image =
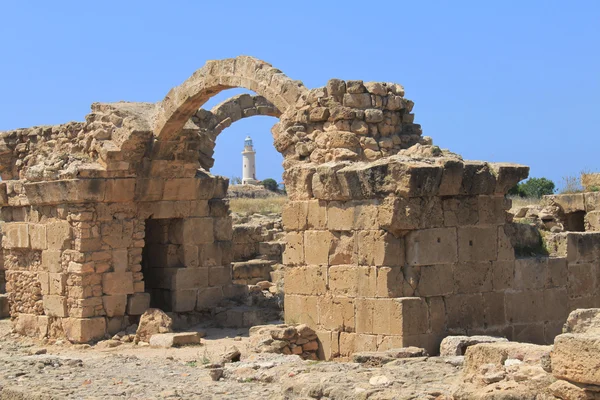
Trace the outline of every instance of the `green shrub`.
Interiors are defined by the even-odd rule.
[[[533,198],[540,198],[545,195],[552,195],[555,191],[555,183],[547,178],[531,178],[526,181],[518,184],[509,190],[508,194],[515,196]]]

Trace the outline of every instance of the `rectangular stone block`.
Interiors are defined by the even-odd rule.
[[[319,295],[325,294],[327,288],[326,282],[327,278],[327,266],[297,266],[299,267],[286,268],[285,281],[284,279],[285,293],[288,294]]]
[[[306,324],[315,329],[318,325],[318,296],[306,296],[302,295],[286,294],[284,299],[285,315],[285,324]]]
[[[478,198],[479,208],[479,217],[478,223],[481,225],[494,225],[506,223],[506,210],[510,209],[510,201],[503,196],[479,196]]]
[[[514,288],[519,290],[530,289],[540,289],[545,287],[547,276],[548,258],[532,257],[534,258],[523,258],[515,260],[515,274],[514,278],[515,282]]]
[[[469,293],[488,292],[492,290],[493,286],[492,281],[493,277],[492,268],[492,263],[488,261],[489,262],[460,262],[453,265],[454,285],[454,293]]]
[[[556,321],[564,324],[569,314],[567,289],[563,288],[554,288],[552,289],[546,289],[543,291],[543,295],[544,321]]]
[[[98,317],[94,318],[65,318],[61,320],[65,335],[69,341],[77,343],[86,343],[95,340],[103,339],[106,332],[106,319],[103,317]]]
[[[308,210],[308,202],[304,201],[288,201],[284,206],[282,210],[282,221],[285,231],[297,231],[306,230],[307,226]]]
[[[307,201],[307,209],[308,213],[307,220],[307,229],[316,230],[322,230],[327,229],[327,202],[320,200],[315,200],[313,201]]]
[[[231,217],[226,217],[222,218],[214,218],[214,240],[219,241],[232,241],[233,230],[232,225],[232,221]]]
[[[50,294],[49,279],[49,274],[45,272],[39,272],[37,275],[37,281],[39,282],[40,286],[40,290],[43,295],[47,295]]]
[[[438,264],[440,265],[424,266],[420,267],[420,271],[417,289],[417,295],[424,297],[430,297],[454,293],[453,274],[453,269],[452,265]]]
[[[527,323],[543,321],[545,316],[544,311],[544,296],[542,290],[526,290],[528,291],[514,292],[506,292],[505,297],[506,317],[508,321],[515,323]]]
[[[133,201],[135,196],[136,182],[136,178],[128,178],[124,179],[106,179],[106,188],[104,202],[128,202]]]
[[[328,265],[330,251],[333,240],[333,236],[331,232],[327,231],[306,231],[304,234],[304,259],[306,264],[321,265]]]
[[[104,273],[102,276],[102,286],[103,294],[108,295],[130,294],[134,294],[133,285],[133,277],[132,272],[112,272],[110,273]]]
[[[355,207],[354,202],[348,202],[330,201],[327,206],[327,229],[335,231],[348,231],[354,229]]]
[[[354,307],[353,300],[346,297],[324,296],[318,297],[318,319],[320,327],[327,329],[342,331],[353,331],[355,326],[354,317]]]
[[[567,236],[567,258],[569,262],[578,262],[582,263],[589,262],[593,262],[600,259],[600,232],[581,233],[579,232],[570,232]]]
[[[67,278],[67,274],[59,273],[48,273],[49,283],[49,294],[54,295],[64,295],[66,286]]]
[[[405,260],[404,256],[405,252],[404,248],[405,243],[403,238],[398,238],[387,232],[380,230],[372,231],[358,231],[357,241],[358,255],[358,261],[359,265],[377,266],[400,266],[404,264]]]
[[[183,346],[188,345],[199,345],[201,341],[200,334],[197,332],[181,332],[179,333],[171,333],[155,334],[151,336],[149,344],[153,347],[167,348]]]
[[[483,327],[485,320],[485,308],[482,294],[479,293],[475,294],[466,294],[450,295],[445,298],[448,328],[452,334],[466,334],[469,329]]]
[[[48,249],[55,250],[67,249],[70,248],[70,241],[72,237],[72,233],[70,224],[66,221],[54,221],[46,224],[46,228],[47,242]]]
[[[180,244],[208,244],[214,242],[214,225],[213,218],[207,217],[209,218],[187,218],[179,220],[170,226],[169,232],[169,236],[171,243]]]
[[[169,293],[171,308],[173,312],[188,312],[193,311],[196,307],[196,303],[197,299],[198,291],[197,289],[192,289],[190,290],[184,290],[170,291]]]
[[[142,315],[150,306],[150,293],[137,293],[128,296],[127,302],[127,306],[126,310],[128,315]]]
[[[548,258],[548,267],[546,277],[545,287],[549,288],[556,287],[563,287],[567,285],[568,269],[568,264],[566,258]]]
[[[55,250],[46,250],[42,252],[42,267],[45,271],[59,273],[57,272],[62,272],[61,258],[62,252]]]
[[[127,304],[127,295],[115,295],[111,296],[102,296],[103,307],[105,312],[108,317],[121,316],[125,315],[125,312]]]
[[[231,266],[219,266],[215,267],[209,267],[208,278],[209,286],[223,286],[231,284]]]
[[[587,263],[581,264],[569,263],[568,267],[567,286],[567,290],[569,297],[576,297],[589,296],[596,293],[597,289],[595,283],[596,282],[597,268],[596,264]]]
[[[212,309],[218,305],[223,299],[223,292],[221,287],[207,287],[198,290],[196,309],[199,311],[208,310]]]
[[[304,263],[304,232],[286,232],[286,243],[282,259],[284,265],[298,265]]]
[[[46,229],[45,225],[41,224],[29,224],[29,232],[31,248],[35,250],[45,250],[47,247],[46,233]]]
[[[458,260],[457,239],[456,228],[435,228],[415,231],[410,232],[406,237],[405,241],[407,262],[410,265],[452,264]]]
[[[376,267],[371,267],[351,265],[342,265],[338,266],[333,266],[329,267],[328,274],[329,289],[333,295],[337,295],[353,297],[375,297],[377,293],[377,271]]]
[[[492,261],[496,260],[498,255],[497,248],[498,241],[497,234],[497,226],[485,227],[478,227],[458,227],[458,251],[459,261]]]
[[[55,317],[67,317],[67,306],[66,297],[62,296],[54,295],[45,295],[43,298],[44,313],[48,316]]]
[[[164,187],[163,200],[193,200],[197,198],[197,191],[196,182],[194,178],[176,178],[172,179],[165,180]]]
[[[209,284],[209,268],[176,268],[173,272],[170,289],[173,290],[195,289],[208,286]],[[219,268],[223,270],[223,267],[215,267],[210,269],[212,273],[212,279],[216,284],[211,286],[217,286],[219,277]]]
[[[3,236],[2,241],[2,246],[7,249],[30,248],[29,223],[13,222],[11,223],[6,223],[2,225]]]
[[[387,299],[355,299],[356,311],[356,333],[363,333],[393,335],[407,335],[425,333],[428,329],[429,325],[427,305],[424,299],[415,297],[403,297],[405,298]]]
[[[404,277],[401,266],[396,266],[392,267],[376,267],[377,272],[376,297],[403,297],[403,291]]]
[[[498,226],[498,248],[497,261],[511,261],[515,259],[515,255],[514,248],[509,238],[505,232],[505,225],[500,225],[502,226]]]
[[[357,244],[356,235],[352,232],[332,232],[332,242],[330,243],[328,265],[357,264]]]

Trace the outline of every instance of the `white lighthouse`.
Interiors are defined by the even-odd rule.
[[[243,157],[243,165],[242,184],[257,184],[256,176],[255,157],[256,152],[254,151],[252,139],[248,135],[244,142],[244,149],[242,153]]]

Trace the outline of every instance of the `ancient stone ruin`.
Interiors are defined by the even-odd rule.
[[[597,283],[600,233],[557,232],[551,254],[520,259],[521,227],[510,224],[508,190],[529,174],[526,166],[465,160],[432,144],[414,121],[413,105],[399,84],[331,79],[324,88],[309,89],[264,62],[248,56],[209,62],[158,103],[94,103],[86,121],[8,131],[0,133],[0,197],[2,225],[2,256],[10,314],[17,332],[30,336],[64,337],[73,342],[94,341],[123,330],[150,306],[177,313],[201,312],[215,307],[223,299],[242,295],[247,286],[232,282],[232,223],[225,197],[229,180],[210,174],[217,135],[238,119],[266,114],[280,118],[272,130],[275,148],[284,156],[284,179],[290,200],[282,216],[285,230],[285,323],[306,325],[317,333],[320,358],[348,357],[353,353],[418,345],[434,355],[447,334],[488,334],[537,343],[551,343],[571,310],[598,305]],[[246,88],[259,96],[238,95],[208,111],[200,107],[213,96],[228,88]]]

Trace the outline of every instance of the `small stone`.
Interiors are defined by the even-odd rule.
[[[209,373],[210,376],[213,381],[219,381],[223,376],[224,371],[223,368],[213,368],[215,369],[211,369]]]
[[[224,363],[238,362],[240,361],[241,353],[237,347],[235,346],[230,346],[226,351],[221,357],[221,363],[226,364]]]
[[[369,383],[370,385],[378,387],[385,387],[390,385],[391,383],[389,379],[385,376],[381,375],[377,376],[375,376],[371,378],[370,377]]]

